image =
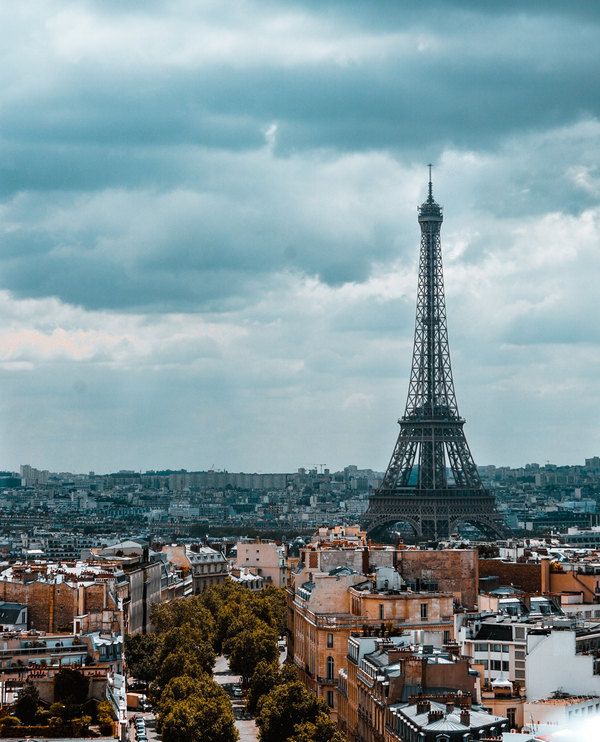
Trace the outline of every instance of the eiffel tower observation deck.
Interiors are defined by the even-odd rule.
[[[459,414],[452,375],[447,328],[440,235],[443,218],[442,208],[433,197],[430,165],[428,199],[417,209],[421,235],[414,346],[406,409],[399,422],[400,432],[381,486],[371,497],[363,523],[371,537],[380,537],[397,523],[404,523],[412,527],[417,540],[435,540],[445,538],[458,531],[460,524],[470,523],[486,536],[497,537],[507,534],[501,517],[496,512],[495,499],[483,486],[464,434],[464,421]]]

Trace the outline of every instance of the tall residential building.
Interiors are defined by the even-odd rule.
[[[290,633],[290,654],[308,688],[327,701],[335,718],[335,690],[338,680],[338,670],[346,667],[348,639],[354,632],[405,633],[417,630],[427,637],[427,643],[443,644],[453,640],[453,594],[436,592],[415,592],[407,589],[398,573],[391,567],[380,567],[374,576],[367,577],[348,567],[339,567],[327,572],[316,571],[301,562],[288,589],[288,629]]]

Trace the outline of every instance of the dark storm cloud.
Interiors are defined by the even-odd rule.
[[[73,194],[73,223],[46,229],[31,219],[6,233],[4,256],[21,253],[2,266],[2,285],[24,296],[53,295],[91,307],[207,306],[218,298],[245,297],[253,293],[255,278],[283,270],[299,270],[334,285],[347,281],[365,281],[375,264],[399,255],[393,236],[400,223],[382,220],[380,212],[365,210],[353,236],[320,229],[317,210],[302,211],[306,195],[299,187],[296,201],[291,185],[296,168],[274,168],[267,157],[255,160],[256,172],[240,171],[237,161],[212,159],[209,153],[264,151],[268,128],[277,123],[270,144],[270,161],[325,150],[342,154],[383,151],[405,163],[438,158],[450,148],[498,152],[510,138],[600,116],[600,97],[591,81],[599,72],[594,14],[574,4],[572,12],[560,11],[560,4],[502,4],[502,11],[475,3],[435,3],[417,13],[412,3],[385,4],[376,11],[363,3],[267,4],[226,7],[177,3],[132,5],[117,12],[113,5],[48,3],[46,33],[55,32],[45,51],[38,40],[13,52],[22,65],[1,109],[0,187],[9,209],[14,194],[61,190]],[[141,234],[123,224],[119,233],[107,233],[100,217],[83,235],[77,227],[77,195],[106,189],[133,191],[129,205],[123,197],[118,208],[134,211],[139,207],[134,191],[142,189],[160,194],[184,188],[217,200],[208,210],[200,207],[192,217],[183,215],[171,198],[172,213],[161,211],[162,225],[154,218],[151,198],[143,206],[156,234]],[[277,27],[269,35],[260,24],[271,14],[284,16],[294,14],[271,49],[260,45],[276,41]],[[176,40],[196,25],[199,42],[181,57]],[[211,45],[229,25],[240,53]],[[502,209],[502,194],[485,193],[493,211]],[[98,15],[87,18],[58,11],[84,9]],[[153,51],[152,45],[161,42],[161,22],[168,44]],[[227,194],[237,177],[245,186]],[[305,39],[294,34],[294,22],[307,34]],[[46,66],[32,66],[41,54]],[[256,42],[248,45],[256,24]],[[322,210],[330,209],[323,192]],[[89,46],[79,38],[89,32]],[[515,211],[512,199],[505,208]]]

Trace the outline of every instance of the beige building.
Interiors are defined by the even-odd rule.
[[[288,592],[288,628],[290,635],[290,654],[308,688],[327,701],[335,718],[337,712],[334,692],[338,681],[338,671],[347,666],[348,639],[354,633],[407,633],[413,631],[426,633],[428,642],[441,644],[453,640],[453,595],[449,593],[408,591],[395,569],[383,567],[377,570],[376,576],[367,577],[348,567],[335,568],[329,572],[314,571],[301,562],[298,569],[293,575]]]
[[[300,550],[300,560],[312,569],[327,572],[338,567],[349,567],[363,574],[369,574],[379,567],[391,567],[400,573],[406,585],[413,590],[448,592],[452,593],[457,603],[465,607],[475,607],[477,603],[479,571],[478,553],[476,549],[447,549],[443,550],[406,548],[386,545],[365,544],[358,540],[343,538],[340,531],[339,538],[328,540],[319,532],[317,540]]]
[[[251,542],[238,542],[236,546],[236,552],[235,567],[241,570],[248,570],[262,577],[266,583],[278,587],[284,587],[287,582],[286,551],[285,547],[277,544],[273,541],[255,541]]]
[[[337,700],[338,725],[351,742],[381,742],[384,737],[389,708],[394,704],[409,703],[415,698],[422,700],[426,698],[442,702],[460,703],[467,709],[479,700],[478,678],[471,674],[468,662],[455,656],[445,649],[435,649],[431,646],[411,645],[409,636],[382,638],[362,637],[351,636],[348,642],[348,668],[340,670],[336,696]]]

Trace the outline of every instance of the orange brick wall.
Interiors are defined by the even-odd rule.
[[[507,586],[511,585],[528,593],[539,593],[542,589],[542,573],[540,564],[526,563],[505,562],[499,559],[479,559],[479,573],[481,577],[499,576],[499,585]]]
[[[436,581],[440,592],[450,592],[466,607],[474,607],[477,603],[479,572],[479,563],[477,551],[473,549],[461,550],[401,550],[397,552],[397,569],[406,580],[424,579],[428,577]]]
[[[105,585],[99,583],[81,588],[83,592],[83,606],[79,604],[78,589],[66,583],[53,584],[36,581],[27,583],[0,581],[0,599],[22,603],[28,605],[29,628],[41,631],[71,631],[74,617],[82,613],[101,611],[105,607]]]

